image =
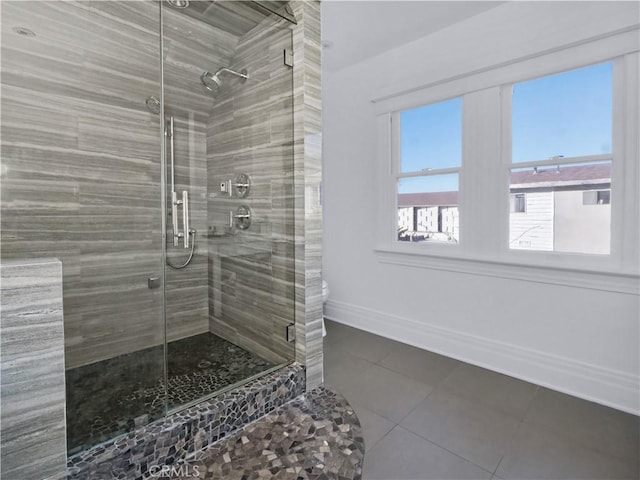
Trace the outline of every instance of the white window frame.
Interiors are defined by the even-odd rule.
[[[375,103],[378,137],[377,187],[379,192],[375,251],[380,262],[436,269],[638,294],[639,263],[640,195],[639,141],[638,136],[640,105],[638,90],[640,58],[636,31],[630,31],[544,54],[466,76],[461,76]],[[611,254],[607,255],[531,251],[510,249],[508,243],[509,221],[509,173],[511,169],[529,166],[527,162],[511,163],[511,89],[513,84],[609,61],[613,62],[613,101]],[[460,244],[414,243],[397,241],[397,199],[396,190],[399,168],[399,114],[403,111],[462,96],[463,124],[462,162],[459,173]],[[584,157],[568,163],[596,159]],[[541,167],[544,162],[532,162]]]

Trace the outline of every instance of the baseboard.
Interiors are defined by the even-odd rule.
[[[640,381],[633,375],[562,357],[497,341],[487,338],[445,328],[329,299],[325,307],[325,318],[453,358],[581,398],[634,414],[640,414]],[[389,331],[389,325],[393,325],[393,330]]]

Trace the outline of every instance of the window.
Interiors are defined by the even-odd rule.
[[[400,150],[398,171],[396,178],[398,221],[398,241],[419,242],[457,243],[459,239],[458,193],[459,173],[462,162],[462,100],[459,98],[401,112],[398,117],[400,124]]]
[[[610,204],[610,190],[589,190],[583,192],[583,205],[606,205]]]
[[[526,197],[524,193],[510,194],[510,203],[511,209],[509,210],[513,213],[524,213],[526,210]]]
[[[593,190],[594,185],[610,188],[611,183],[613,78],[613,64],[609,62],[516,84],[512,87],[512,138],[511,163],[521,168],[510,168],[510,195],[527,193],[529,208],[525,215],[513,215],[524,210],[512,210],[509,219],[509,248],[595,254],[610,254],[611,211],[598,211],[582,207],[590,201],[594,204],[605,203],[604,196]]]
[[[571,48],[484,72],[376,101],[380,161],[377,165],[378,191],[377,253],[379,261],[474,273],[509,272],[508,278],[524,278],[527,267],[536,278],[561,279],[578,284],[587,280],[575,273],[582,270],[616,276],[623,274],[638,275],[639,179],[637,100],[639,96],[638,68],[640,54],[630,39],[626,52],[619,53],[612,43],[608,61],[600,49]],[[594,275],[592,285],[600,286]]]

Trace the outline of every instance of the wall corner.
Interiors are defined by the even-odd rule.
[[[322,238],[322,210],[320,193],[322,176],[322,157],[321,74],[320,1],[292,1],[291,6],[298,23],[293,29],[294,67],[294,156],[296,261],[296,360],[306,366],[306,381],[308,391],[323,383],[322,298],[321,250]]]

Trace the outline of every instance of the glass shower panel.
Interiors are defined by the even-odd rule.
[[[169,390],[168,403],[170,408],[187,403],[209,392],[202,382],[203,377],[197,375],[206,373],[206,354],[210,337],[209,332],[207,230],[207,217],[206,123],[211,105],[210,98],[205,92],[199,79],[208,58],[220,49],[232,49],[230,42],[222,41],[210,27],[163,2],[163,110],[165,129],[165,148],[166,168],[164,173],[167,183],[166,207],[167,217],[165,283],[168,351],[167,368]]]
[[[292,49],[290,22],[250,1],[191,2],[185,9],[163,3],[163,71],[164,115],[167,128],[167,252],[166,281],[168,354],[168,404],[170,411],[237,385],[293,360],[294,344],[286,339],[287,326],[294,324],[293,135],[292,68],[284,64],[285,49]]]
[[[161,126],[159,115],[149,112],[145,99],[160,96],[159,4],[151,0],[135,2],[3,2],[2,8],[1,235],[2,259],[60,258],[63,266],[68,450],[69,456],[163,415],[165,411],[163,291],[160,287],[163,269],[160,190]]]

